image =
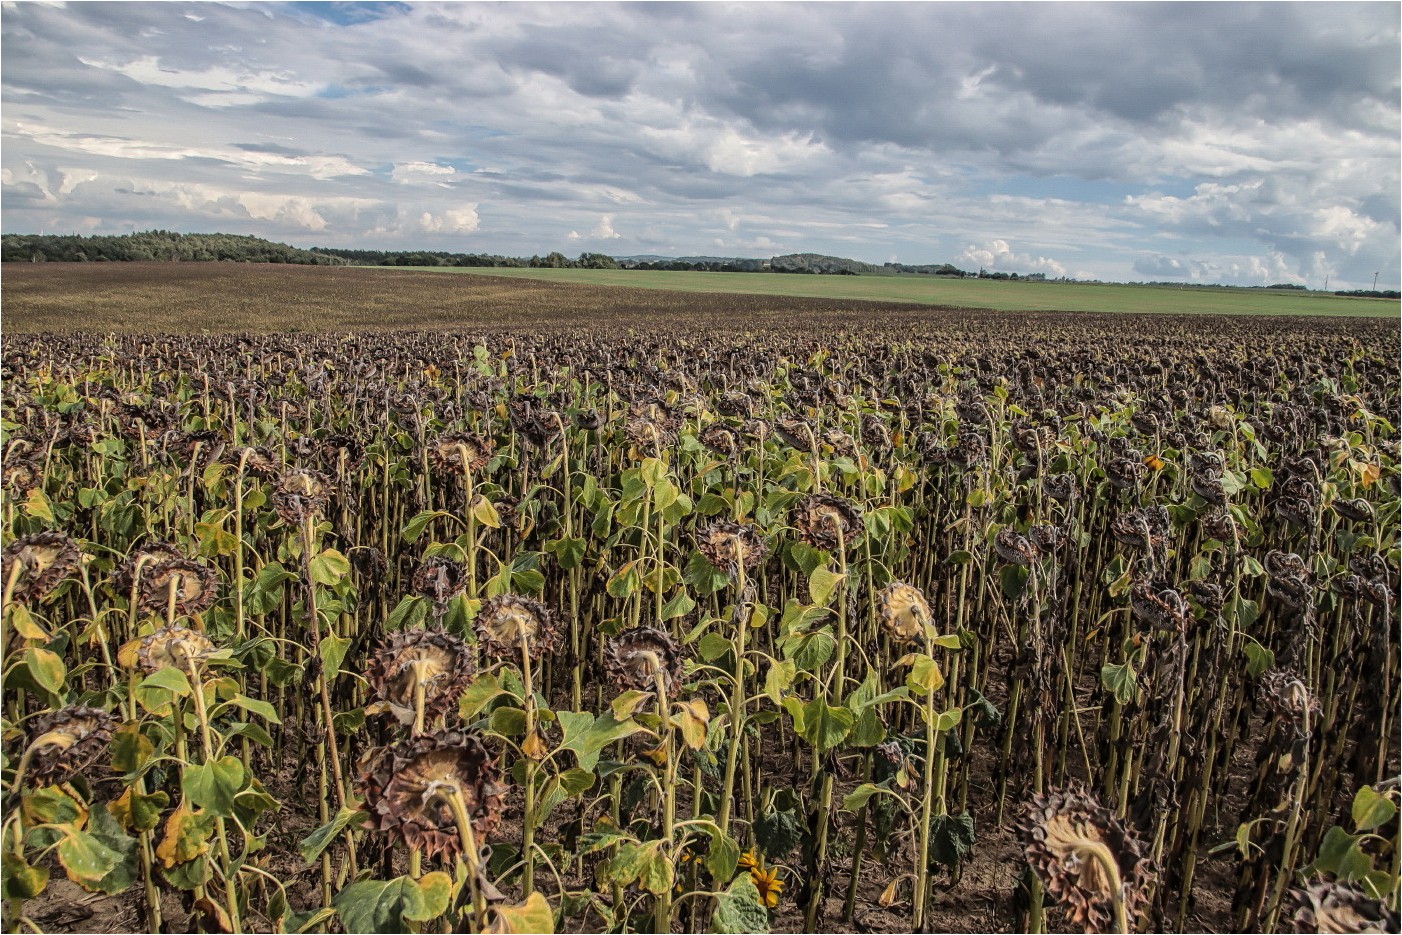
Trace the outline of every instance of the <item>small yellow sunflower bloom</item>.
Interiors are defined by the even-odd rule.
[[[750,870],[752,879],[764,905],[771,910],[777,906],[784,886],[783,882],[778,879],[779,873],[777,868],[765,869],[761,867],[755,867]]]

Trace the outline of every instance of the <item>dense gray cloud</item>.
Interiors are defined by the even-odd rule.
[[[578,252],[756,255],[811,249],[874,261],[945,262],[1077,277],[1364,285],[1399,282],[1399,35],[1395,4],[498,4],[5,3],[3,9],[3,202],[5,231],[115,232],[156,227],[257,233],[303,245],[356,245],[513,253]]]

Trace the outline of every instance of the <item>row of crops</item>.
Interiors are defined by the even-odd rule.
[[[54,906],[87,890],[126,908],[134,931],[934,931],[960,924],[951,908],[993,839],[1016,842],[993,908],[997,926],[1023,930],[1398,930],[1398,386],[1396,335],[1383,325],[1139,322],[1129,346],[1093,322],[1051,318],[826,334],[599,334],[155,337],[11,336],[4,349],[4,907],[6,931],[41,931]]]

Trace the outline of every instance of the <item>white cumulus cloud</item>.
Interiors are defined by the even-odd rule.
[[[582,234],[572,229],[567,236],[568,241],[591,240],[612,240],[619,239],[623,236],[613,228],[613,214],[603,214],[595,228],[587,233]]]
[[[1013,273],[1042,273],[1054,277],[1066,276],[1067,267],[1057,260],[1047,257],[1015,252],[1005,239],[993,239],[982,246],[970,245],[952,261],[957,266],[968,268],[980,267],[986,270]]]

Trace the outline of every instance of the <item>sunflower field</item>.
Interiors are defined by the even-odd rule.
[[[847,328],[568,328],[471,333],[7,336],[3,354],[3,883],[5,931],[113,930],[159,932],[1398,931],[1399,383],[1395,321],[1232,319],[968,316],[896,327],[877,319]]]

